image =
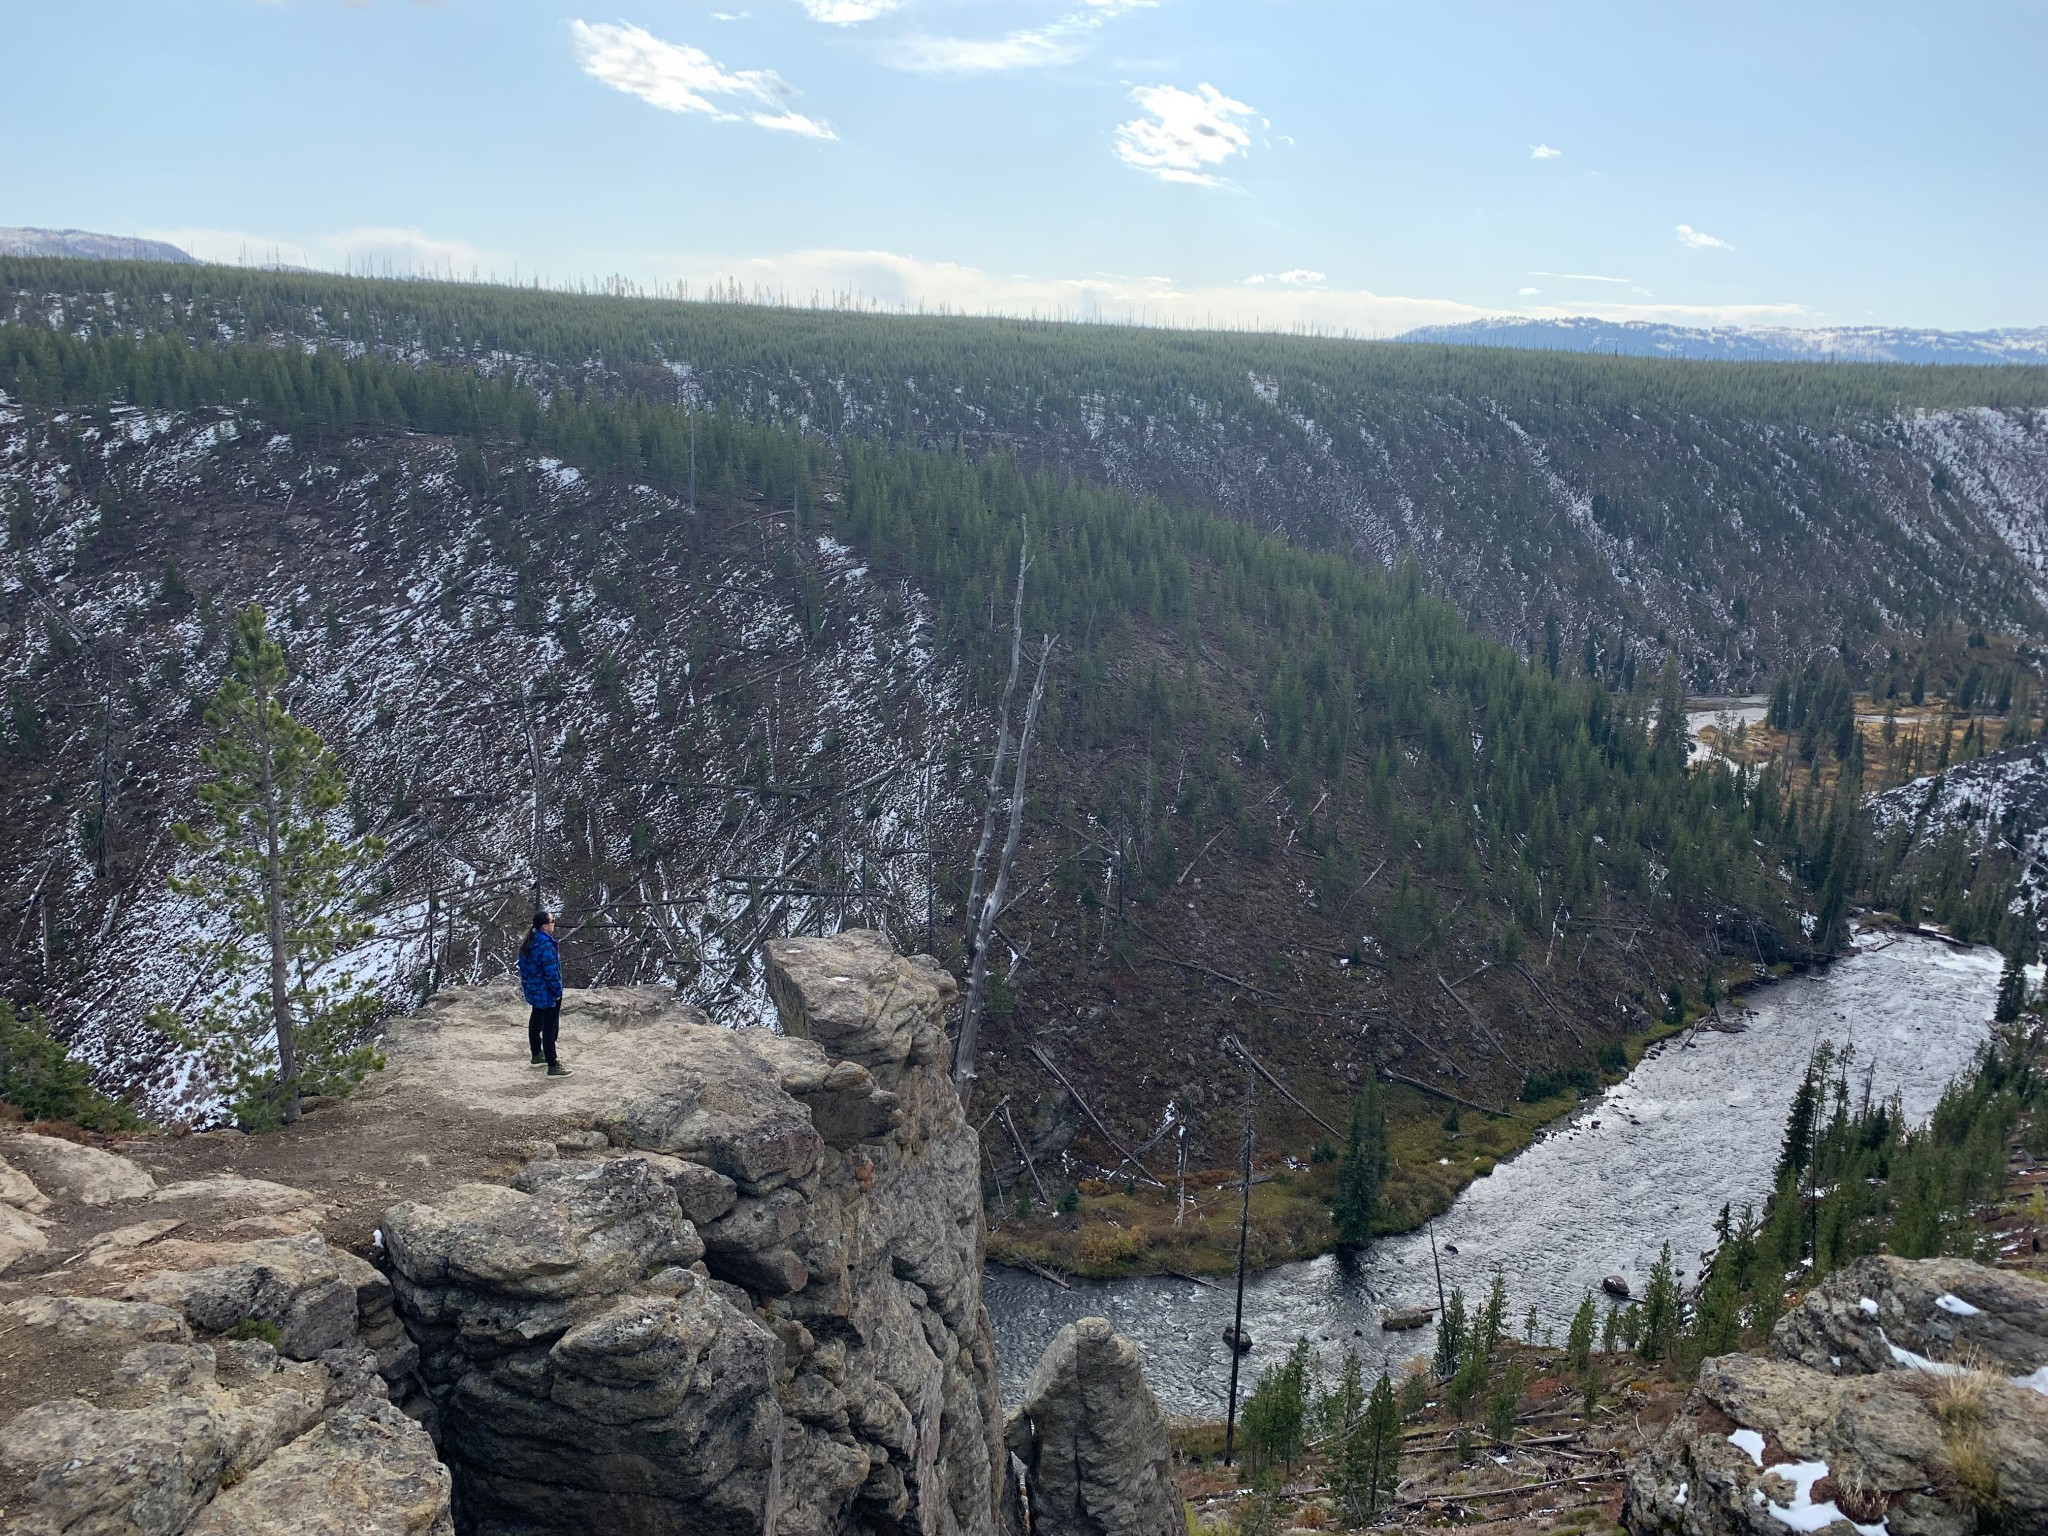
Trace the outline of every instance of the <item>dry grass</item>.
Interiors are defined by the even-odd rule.
[[[2001,1507],[2000,1467],[1984,1436],[1990,1397],[2000,1378],[1969,1360],[1961,1371],[1941,1376],[1935,1386],[1934,1401],[1959,1501],[1973,1511],[1981,1524],[1994,1518]]]
[[[1996,1379],[1994,1374],[1967,1364],[1963,1371],[1942,1375],[1937,1381],[1934,1397],[1936,1411],[1946,1431],[1960,1433],[1981,1427],[1990,1390]]]

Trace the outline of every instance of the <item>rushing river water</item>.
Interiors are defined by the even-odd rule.
[[[1854,1045],[1854,1082],[1870,1070],[1879,1098],[1898,1090],[1909,1115],[1923,1119],[1987,1034],[2000,965],[1997,952],[1909,937],[1861,951],[1816,974],[1754,992],[1741,1033],[1700,1032],[1656,1047],[1626,1080],[1585,1104],[1526,1151],[1470,1185],[1435,1228],[1445,1285],[1482,1299],[1497,1267],[1505,1273],[1517,1328],[1530,1305],[1560,1336],[1573,1308],[1610,1273],[1623,1275],[1639,1295],[1661,1245],[1669,1240],[1678,1268],[1694,1279],[1722,1204],[1761,1203],[1769,1188],[1791,1097],[1817,1044]],[[995,1329],[1005,1402],[1017,1401],[1028,1372],[1059,1327],[1082,1316],[1103,1315],[1144,1350],[1148,1378],[1169,1413],[1208,1416],[1222,1413],[1230,1362],[1220,1331],[1231,1319],[1231,1291],[1167,1277],[1075,1282],[1069,1292],[1025,1272],[990,1266],[984,1292]],[[1433,1331],[1383,1332],[1381,1309],[1436,1300],[1429,1238],[1418,1233],[1380,1240],[1350,1263],[1330,1255],[1261,1272],[1247,1280],[1245,1303],[1252,1377],[1302,1334],[1316,1342],[1328,1369],[1350,1344],[1375,1368],[1430,1349]]]

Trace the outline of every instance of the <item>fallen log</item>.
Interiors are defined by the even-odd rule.
[[[1119,1153],[1124,1162],[1131,1164],[1147,1182],[1165,1190],[1168,1186],[1149,1172],[1138,1158],[1130,1152],[1114,1137],[1078,1091],[1042,1048],[1034,1042],[1028,1048],[1034,1057],[1067,1091],[1099,1134]],[[1118,1171],[1124,1165],[1119,1162]]]

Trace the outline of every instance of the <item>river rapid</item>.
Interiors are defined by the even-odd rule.
[[[1665,1241],[1689,1284],[1696,1278],[1722,1205],[1762,1204],[1768,1192],[1791,1099],[1814,1049],[1824,1041],[1853,1048],[1852,1081],[1860,1087],[1867,1072],[1879,1098],[1898,1092],[1910,1117],[1923,1120],[1988,1032],[2000,966],[1998,953],[1910,937],[1872,943],[1819,974],[1792,979],[1751,993],[1738,1034],[1704,1030],[1655,1046],[1627,1079],[1582,1105],[1524,1152],[1471,1184],[1434,1228],[1444,1287],[1482,1300],[1497,1268],[1506,1275],[1517,1332],[1529,1307],[1559,1337],[1582,1296],[1610,1273],[1624,1276],[1638,1295]],[[1168,1277],[1075,1282],[1067,1291],[1025,1272],[990,1266],[983,1289],[995,1330],[1004,1401],[1016,1403],[1032,1365],[1060,1327],[1082,1316],[1103,1316],[1142,1347],[1149,1380],[1169,1413],[1209,1417],[1223,1412],[1230,1364],[1220,1333],[1232,1318],[1232,1291]],[[1385,1332],[1381,1309],[1436,1301],[1430,1237],[1417,1233],[1377,1241],[1352,1261],[1328,1255],[1254,1274],[1246,1283],[1247,1381],[1304,1334],[1315,1342],[1327,1372],[1354,1345],[1372,1370],[1430,1350],[1434,1331]]]

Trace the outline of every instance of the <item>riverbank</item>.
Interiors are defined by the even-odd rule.
[[[1440,1382],[1420,1359],[1394,1374],[1401,1411],[1397,1481],[1373,1528],[1498,1533],[1616,1533],[1627,1478],[1655,1481],[1643,1453],[1672,1454],[1666,1430],[1683,1411],[1695,1425],[1714,1420],[1689,1394],[1704,1356],[1716,1352],[1695,1334],[1699,1315],[1688,1305],[1674,1351],[1658,1361],[1595,1342],[1575,1364],[1570,1349],[1526,1337],[1501,1340],[1472,1382]],[[1298,1454],[1259,1473],[1256,1437],[1246,1437],[1241,1417],[1235,1465],[1223,1463],[1224,1427],[1219,1418],[1180,1419],[1174,1430],[1179,1482],[1194,1534],[1347,1528],[1341,1438],[1328,1428],[1341,1402],[1325,1358],[1319,1386],[1310,1389],[1306,1443]],[[2048,1281],[2048,1129],[2039,1110],[2014,1123],[2006,1138],[2007,1170],[2002,1192],[1971,1207],[1943,1246],[2005,1269]],[[1771,1329],[1744,1325],[1733,1343],[1740,1353],[1780,1356]],[[1768,1315],[1787,1313],[1804,1299],[1811,1274],[1793,1271],[1795,1280]],[[1955,1265],[1944,1261],[1937,1309],[1954,1304]],[[2005,1368],[2018,1385],[2032,1385],[2032,1356]],[[1512,1320],[1521,1311],[1512,1289],[1503,1312]],[[1853,1418],[1831,1428],[1836,1434],[1857,1434]],[[1357,1343],[1368,1385],[1376,1371]],[[1285,1340],[1274,1340],[1273,1362],[1284,1358]],[[1893,1328],[1916,1326],[1902,1311]]]
[[[1791,1097],[1817,1047],[1852,1048],[1858,1092],[1867,1072],[1877,1103],[1897,1092],[1910,1119],[1924,1120],[1951,1079],[1968,1068],[1988,1029],[2001,964],[1997,955],[1908,936],[1862,950],[1822,971],[1752,993],[1740,1032],[1690,1031],[1638,1055],[1629,1079],[1586,1101],[1485,1177],[1468,1177],[1450,1210],[1434,1221],[1435,1248],[1421,1232],[1381,1238],[1356,1255],[1328,1254],[1260,1269],[1248,1278],[1244,1306],[1256,1373],[1284,1343],[1306,1334],[1326,1360],[1353,1345],[1394,1366],[1429,1346],[1428,1332],[1382,1333],[1384,1311],[1435,1302],[1438,1267],[1445,1287],[1483,1296],[1496,1269],[1512,1277],[1518,1314],[1533,1304],[1547,1326],[1561,1327],[1586,1291],[1617,1274],[1639,1295],[1665,1242],[1687,1284],[1694,1280],[1723,1204],[1761,1206],[1771,1188]],[[1143,1347],[1154,1388],[1174,1413],[1220,1414],[1229,1361],[1220,1333],[1233,1317],[1230,1287],[1157,1275],[1092,1280],[1075,1274],[1064,1289],[1024,1271],[991,1266],[983,1287],[1003,1359],[1032,1360],[1059,1326],[1082,1315],[1104,1316]],[[1234,1219],[1233,1195],[1211,1190]]]
[[[1015,1268],[1097,1279],[1167,1276],[1223,1277],[1235,1271],[1242,1193],[1238,1168],[1188,1169],[1184,1195],[1165,1149],[1147,1163],[1160,1185],[1134,1176],[1115,1181],[1087,1179],[1048,1188],[1053,1210],[1032,1199],[991,1215],[988,1250],[991,1261]],[[1390,1161],[1375,1238],[1412,1234],[1449,1211],[1466,1188],[1564,1122],[1588,1100],[1625,1079],[1657,1045],[1702,1029],[1739,1027],[1742,994],[1793,973],[1782,965],[1771,975],[1735,969],[1717,980],[1718,1006],[1690,999],[1681,1023],[1665,1018],[1617,1043],[1626,1070],[1599,1072],[1590,1095],[1567,1083],[1535,1102],[1517,1101],[1498,1113],[1457,1104],[1401,1083],[1386,1083]],[[1263,1269],[1332,1252],[1336,1238],[1329,1211],[1336,1187],[1338,1140],[1269,1093],[1260,1095],[1286,1141],[1255,1158],[1246,1259],[1249,1269]]]

